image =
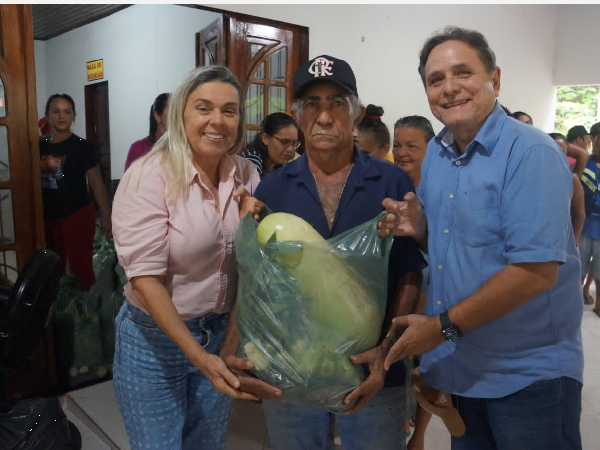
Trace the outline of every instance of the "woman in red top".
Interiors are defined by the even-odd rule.
[[[125,164],[124,171],[127,171],[132,162],[150,152],[156,142],[164,135],[167,126],[168,106],[169,93],[161,93],[155,100],[151,107],[149,119],[150,123],[148,136],[133,143],[129,150]]]

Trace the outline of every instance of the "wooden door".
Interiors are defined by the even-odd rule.
[[[108,86],[108,81],[105,81],[85,86],[86,134],[86,138],[94,147],[98,161],[103,183],[106,189],[111,186],[111,163],[110,140],[109,111]]]
[[[211,65],[227,65],[227,47],[225,44],[228,34],[228,21],[224,21],[224,16],[222,15],[196,34],[196,67]]]
[[[14,5],[0,4],[0,11],[0,276],[0,284],[7,286],[14,284],[18,274],[33,252],[45,244],[41,192],[41,174],[38,139],[33,30],[31,5]],[[24,366],[7,374],[8,389],[12,397],[22,397],[42,394],[56,387],[56,375],[52,335],[50,331]]]
[[[219,28],[214,22],[197,34],[206,36],[203,42],[212,42],[214,46],[220,40],[222,47],[221,53],[213,49],[213,53],[223,55],[225,63],[241,82],[246,94],[246,141],[249,142],[259,132],[261,123],[265,116],[274,112],[290,112],[293,99],[293,74],[300,65],[308,60],[308,28],[244,15],[231,13],[222,16],[223,25]],[[197,48],[197,65],[202,65],[218,63],[211,60]],[[223,34],[220,38],[215,36],[219,31]]]
[[[16,281],[16,275],[36,249],[43,246],[44,240],[38,142],[37,113],[31,5],[8,5],[2,4],[0,8],[0,195],[1,203],[0,232],[0,273],[12,282]]]

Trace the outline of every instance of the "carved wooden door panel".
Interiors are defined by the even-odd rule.
[[[246,141],[249,142],[259,132],[261,123],[265,116],[274,112],[290,112],[293,98],[293,74],[300,64],[308,60],[308,28],[239,14],[222,15],[223,26],[219,29],[214,22],[199,33],[207,36],[203,42],[222,42],[221,53],[216,49],[210,52],[223,56],[223,64],[228,66],[242,84],[246,93]],[[210,57],[197,51],[197,65],[214,64]],[[218,29],[222,34],[221,38],[214,36]]]
[[[225,43],[228,33],[227,29],[228,21],[225,21],[223,15],[211,23],[196,34],[196,67],[211,65],[227,65],[227,47]]]
[[[290,111],[293,94],[292,78],[294,69],[292,64],[293,32],[285,29],[242,21],[230,18],[230,34],[231,38],[230,47],[232,54],[236,55],[230,62],[230,68],[238,76],[246,91],[246,138],[248,143],[259,132],[261,123],[265,116],[274,112],[285,111]]]

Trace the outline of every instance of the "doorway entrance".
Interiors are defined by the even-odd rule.
[[[95,150],[104,186],[107,188],[111,186],[111,164],[110,141],[109,110],[109,98],[108,81],[104,81],[85,86],[84,90],[85,98],[86,128],[86,138],[93,146]]]

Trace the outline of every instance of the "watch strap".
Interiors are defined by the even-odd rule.
[[[449,315],[447,310],[445,311],[439,315],[440,319],[441,327],[442,330],[452,325],[452,322],[450,320]]]

